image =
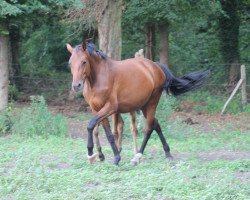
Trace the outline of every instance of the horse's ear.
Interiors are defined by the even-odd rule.
[[[82,44],[83,51],[85,51],[89,43],[93,43],[93,42],[92,38],[88,38],[90,39],[86,39]]]
[[[85,40],[85,42],[86,44],[91,43],[93,43],[93,39],[91,38],[89,38]]]
[[[66,46],[68,51],[72,54],[73,50],[73,47],[69,44],[67,42]]]
[[[82,47],[83,51],[85,51],[87,47],[87,43],[86,42],[82,42]]]

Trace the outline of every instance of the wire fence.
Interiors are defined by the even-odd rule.
[[[60,76],[52,77],[37,77],[27,76],[17,75],[19,76],[11,75],[10,78],[10,82],[15,86],[17,91],[23,94],[23,96],[27,95],[27,97],[31,95],[42,95],[49,96],[49,98],[57,98],[64,93],[65,94],[69,94],[71,87],[72,76],[69,72],[68,74],[61,77]],[[204,91],[208,92],[212,95],[217,95],[217,97],[225,99],[225,97],[229,95],[229,89],[228,91],[229,86],[226,81],[225,73],[220,67],[218,71],[216,66],[212,71],[208,80],[204,85],[199,91]],[[249,99],[250,93],[250,81],[248,76],[247,85],[247,93]],[[250,65],[246,65],[247,76],[250,72]],[[199,92],[195,93],[199,96]],[[226,64],[220,64],[221,66]]]

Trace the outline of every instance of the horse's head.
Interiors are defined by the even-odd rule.
[[[73,75],[72,85],[72,89],[76,92],[77,92],[83,89],[83,85],[86,77],[87,78],[90,74],[90,65],[88,57],[88,53],[86,51],[85,45],[78,45],[74,48],[69,44],[67,44],[67,49],[71,54],[71,56],[69,60],[69,64],[71,69],[72,77]]]

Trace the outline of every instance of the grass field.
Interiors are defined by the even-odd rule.
[[[129,161],[133,156],[133,150],[132,139],[127,132],[125,135],[120,166],[113,166],[112,161],[112,151],[102,135],[103,148],[106,158],[104,162],[97,162],[91,166],[87,161],[86,142],[81,138],[74,139],[61,137],[51,136],[46,139],[38,136],[28,137],[13,134],[0,137],[0,199],[120,199],[194,199],[223,200],[250,199],[250,132],[243,128],[233,129],[231,124],[218,125],[212,124],[216,131],[210,128],[204,131],[200,125],[187,125],[176,119],[170,123],[163,125],[163,129],[170,145],[175,160],[171,162],[166,160],[159,140],[154,133],[150,139],[141,163],[137,166],[132,166]],[[74,119],[75,123],[82,123],[85,118],[78,117]],[[128,130],[128,124],[126,119],[126,133]],[[143,137],[139,136],[139,145]]]

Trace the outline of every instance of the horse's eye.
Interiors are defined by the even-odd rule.
[[[85,65],[86,63],[86,61],[82,61],[82,65]]]

